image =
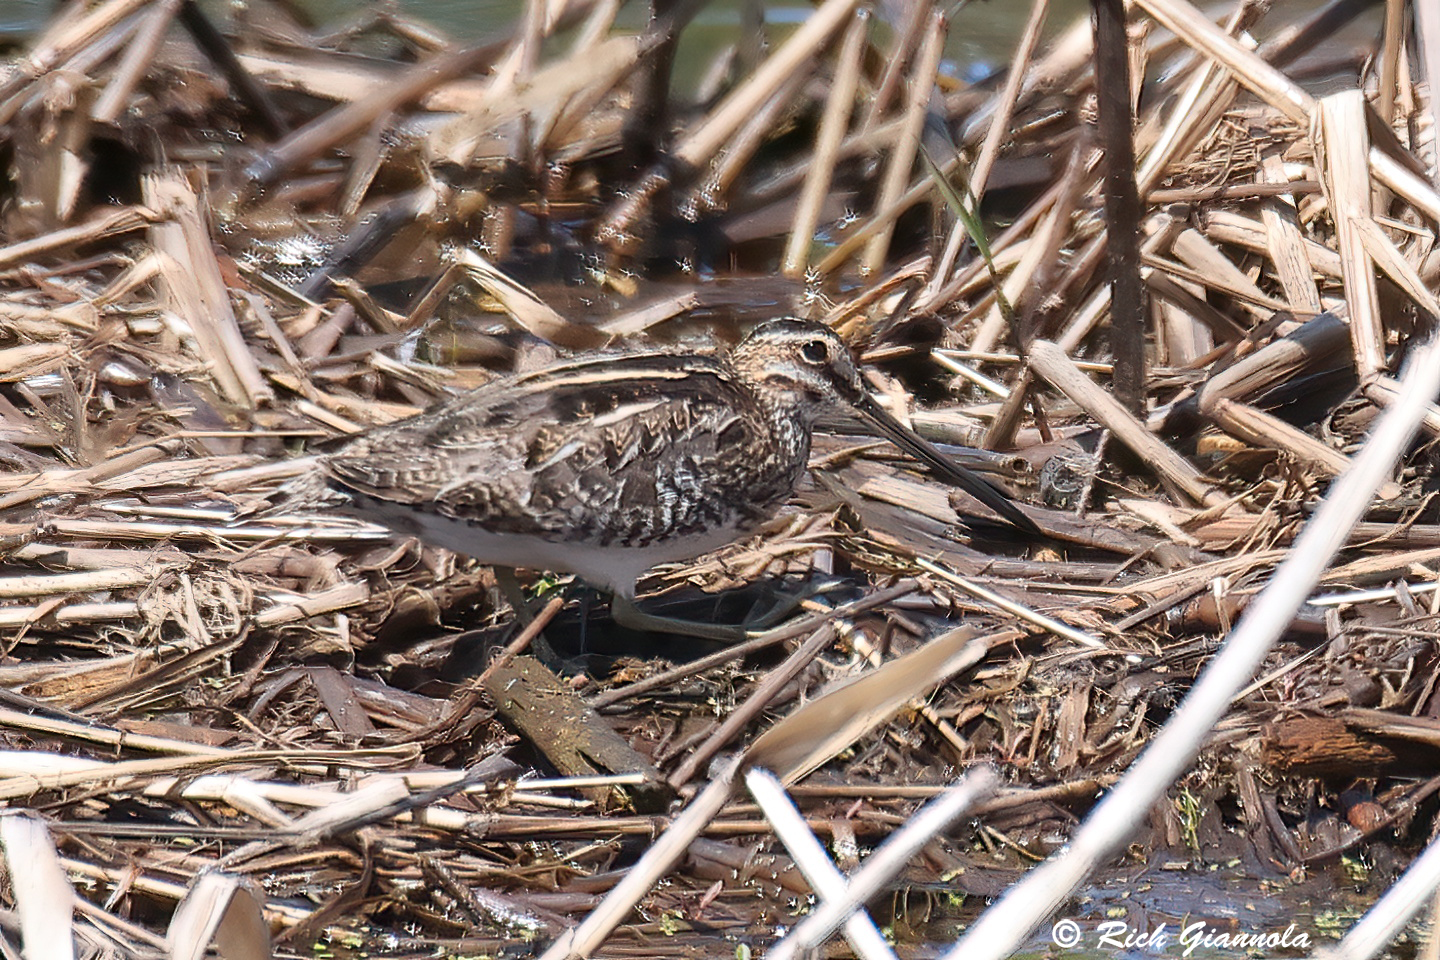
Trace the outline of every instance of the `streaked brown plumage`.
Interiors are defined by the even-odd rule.
[[[617,595],[617,611],[631,612],[636,578],[656,563],[686,559],[716,549],[762,523],[790,495],[807,462],[813,421],[825,407],[843,403],[861,412],[902,448],[928,462],[1027,533],[1038,532],[1028,517],[991,484],[946,459],[885,413],[865,391],[854,361],[840,339],[820,323],[783,319],[761,324],[727,356],[658,352],[593,357],[495,381],[406,420],[364,432],[318,460],[317,470],[290,487],[289,509],[335,508],[491,564],[570,572]],[[649,618],[645,626],[675,625]]]

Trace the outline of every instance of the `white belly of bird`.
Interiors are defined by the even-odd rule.
[[[654,565],[693,558],[723,547],[743,535],[747,530],[739,525],[727,525],[681,538],[661,540],[644,547],[555,541],[533,536],[488,531],[480,527],[423,511],[406,510],[394,513],[387,511],[382,523],[397,533],[416,537],[426,543],[468,556],[480,563],[575,574],[590,584],[633,599],[635,581]],[[379,519],[372,510],[364,515],[369,520]]]

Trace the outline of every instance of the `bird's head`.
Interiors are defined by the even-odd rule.
[[[859,370],[848,348],[832,330],[820,323],[790,318],[781,318],[762,323],[738,344],[731,355],[731,363],[741,375],[785,409],[812,422],[824,408],[835,405],[856,406],[868,399]]]

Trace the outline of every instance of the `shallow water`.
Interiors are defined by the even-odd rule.
[[[1160,864],[1141,868],[1123,868],[1083,889],[1076,899],[1056,913],[1012,956],[1029,960],[1063,955],[1068,960],[1149,960],[1159,957],[1240,960],[1251,957],[1301,957],[1336,943],[1374,901],[1377,892],[1355,883],[1346,866],[1335,864],[1313,870],[1306,878],[1254,877],[1245,865]],[[931,896],[922,907],[930,913],[924,924],[909,928],[920,942],[916,956],[929,956],[932,948],[947,949],[984,906],[974,899],[947,911],[944,897]],[[1429,928],[1415,920],[1382,955],[1397,960],[1412,959]],[[910,893],[902,909],[914,910],[917,893]]]

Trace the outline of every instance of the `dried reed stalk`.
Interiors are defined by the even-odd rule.
[[[1315,143],[1331,214],[1334,219],[1357,371],[1363,380],[1384,369],[1386,336],[1379,312],[1378,292],[1373,268],[1356,223],[1372,219],[1371,185],[1366,158],[1370,148],[1366,120],[1367,105],[1359,90],[1334,94],[1322,100],[1316,126]]]
[[[273,396],[240,330],[218,262],[213,251],[198,197],[181,170],[171,167],[154,172],[143,179],[146,202],[161,219],[150,225],[150,241],[161,258],[160,269],[167,306],[186,326],[220,391],[229,401],[244,409],[252,409]]]
[[[876,200],[876,211],[886,210],[897,204],[909,181],[916,156],[921,144],[922,131],[948,29],[948,19],[936,12],[928,21],[916,62],[908,82],[908,93],[900,129],[887,158]],[[892,219],[888,221],[870,238],[861,257],[862,273],[876,273],[882,269],[889,250],[894,224]]]
[[[1045,917],[1065,901],[1089,873],[1132,834],[1139,811],[1148,810],[1192,761],[1203,741],[1230,706],[1234,696],[1248,682],[1368,506],[1376,489],[1393,474],[1394,467],[1413,437],[1430,398],[1440,392],[1440,341],[1433,341],[1417,353],[1407,372],[1403,401],[1389,410],[1355,460],[1355,467],[1336,483],[1265,590],[1248,608],[1226,643],[1146,750],[1087,819],[1061,855],[1029,873],[971,926],[946,956],[947,960],[998,960],[1009,955]]]
[[[1262,205],[1261,214],[1265,228],[1266,246],[1278,280],[1285,292],[1292,312],[1302,315],[1316,315],[1324,309],[1314,277],[1314,269],[1308,259],[1293,197],[1278,196]],[[1289,180],[1279,155],[1271,151],[1263,157],[1258,175],[1261,183],[1288,184]]]
[[[822,206],[833,178],[839,150],[852,111],[860,74],[861,58],[868,32],[869,11],[857,10],[846,31],[837,58],[836,76],[829,92],[816,136],[816,144],[811,164],[797,201],[795,217],[782,260],[782,273],[798,279],[806,273],[809,248],[819,223]]]
[[[1010,64],[1005,84],[996,101],[988,132],[982,142],[981,150],[968,177],[969,191],[978,210],[1000,149],[1009,140],[1010,126],[1025,78],[1030,68],[1049,9],[1049,0],[1033,0],[1030,12]],[[934,268],[929,282],[918,299],[922,309],[936,305],[939,293],[949,280],[954,264],[967,237],[964,218],[956,218],[939,259]]]
[[[1030,347],[1030,362],[1033,369],[1108,429],[1146,463],[1176,495],[1196,503],[1220,505],[1227,499],[1212,488],[1198,470],[1153,435],[1114,399],[1076,367],[1058,344],[1038,339]]]

